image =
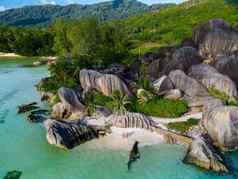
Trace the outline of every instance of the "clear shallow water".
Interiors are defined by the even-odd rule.
[[[132,170],[128,173],[126,164],[128,157],[128,153],[124,151],[115,151],[94,149],[88,144],[82,145],[71,151],[65,151],[48,145],[45,138],[45,131],[42,125],[38,124],[30,124],[24,119],[24,115],[16,115],[16,109],[17,105],[33,101],[39,101],[39,97],[32,86],[42,77],[47,76],[47,70],[45,67],[33,68],[22,68],[17,66],[15,61],[0,61],[0,120],[5,120],[5,123],[0,124],[0,179],[4,177],[7,172],[13,170],[19,170],[23,172],[21,179],[123,179],[214,179],[233,179],[238,178],[233,176],[220,176],[210,172],[204,171],[188,165],[185,165],[181,162],[185,154],[185,149],[181,146],[166,145],[148,146],[141,148],[142,159],[133,165]],[[234,166],[238,166],[238,153],[234,153],[229,156]]]

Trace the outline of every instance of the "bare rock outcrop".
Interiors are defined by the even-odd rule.
[[[230,100],[234,100],[237,96],[237,91],[235,83],[227,76],[223,75],[220,73],[213,67],[209,65],[205,64],[200,64],[198,65],[192,66],[190,69],[189,76],[195,79],[204,85],[207,89],[211,89],[213,88],[223,93],[227,96],[228,96]]]
[[[44,125],[47,131],[47,135],[46,135],[48,143],[55,146],[66,149],[71,149],[78,145],[95,138],[97,137],[97,132],[92,128],[82,123],[78,120],[79,121],[75,121],[55,120],[49,119],[44,122]]]
[[[238,107],[228,106],[219,106],[212,107],[208,104],[204,110],[203,116],[202,123],[204,127],[216,146],[225,151],[228,151],[238,149]]]
[[[170,60],[166,66],[165,66],[163,70],[163,74],[169,74],[171,71],[176,70],[180,70],[185,72],[186,73],[189,68],[193,65],[199,64],[202,63],[202,59],[198,52],[195,48],[191,47],[182,47],[174,52],[172,56],[172,60]]]
[[[233,28],[227,23],[224,20],[220,19],[213,19],[202,25],[194,29],[193,34],[193,39],[196,45],[198,46],[200,54],[205,58],[210,58],[214,59],[219,56],[230,56],[238,51],[238,34],[237,30]]]
[[[168,91],[167,91],[164,96],[165,99],[174,100],[179,100],[182,96],[183,95],[181,91],[182,90],[176,89],[172,89]]]
[[[167,75],[165,75],[163,76],[157,80],[152,83],[152,85],[157,94],[160,95],[164,94],[170,90],[173,89],[173,85],[171,80],[170,79]]]
[[[170,72],[169,76],[174,85],[176,89],[180,89],[182,91],[187,95],[192,97],[199,96],[208,96],[208,94],[207,90],[204,86],[194,79],[186,75],[183,71],[179,70],[175,70],[175,71]]]
[[[238,84],[238,57],[232,56],[234,57],[221,57],[217,59],[214,65],[215,68],[221,73],[230,77],[236,84],[237,86]]]
[[[129,112],[124,115],[112,115],[108,117],[107,121],[113,125],[113,126],[123,128],[139,128],[151,130],[155,125],[154,121],[152,120],[148,117],[142,114],[138,113],[133,113]]]
[[[194,139],[190,146],[184,159],[184,162],[190,164],[196,165],[197,166],[208,170],[212,170],[218,172],[227,173],[228,171],[228,169],[223,159],[220,155],[214,148],[210,143],[201,137],[202,138],[198,138]]]

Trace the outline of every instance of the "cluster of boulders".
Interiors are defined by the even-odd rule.
[[[156,55],[147,55],[141,62],[145,67],[145,73],[148,75],[156,94],[172,100],[177,100],[182,98],[187,101],[191,111],[199,111],[203,112],[203,117],[200,123],[201,135],[192,136],[193,140],[185,157],[185,161],[207,169],[210,169],[221,172],[228,172],[228,168],[219,152],[218,153],[216,148],[222,151],[233,150],[238,149],[238,107],[232,106],[226,106],[221,100],[210,95],[209,90],[216,90],[225,95],[229,101],[233,101],[237,100],[238,68],[238,31],[227,23],[220,19],[214,19],[194,29],[192,39],[189,47],[185,42],[180,48],[176,49],[173,47],[164,48]],[[138,64],[133,64],[130,69],[124,68],[119,65],[107,70],[100,71],[88,70],[84,69],[80,71],[79,79],[82,91],[65,88],[59,89],[58,94],[60,102],[53,106],[52,117],[57,120],[48,119],[45,123],[47,131],[47,138],[49,143],[65,148],[71,148],[88,140],[90,140],[98,136],[98,131],[94,127],[110,125],[126,128],[133,127],[151,129],[157,125],[149,118],[141,114],[133,113],[128,113],[124,115],[116,115],[105,109],[95,110],[100,114],[96,121],[91,118],[87,119],[84,112],[85,108],[83,100],[88,91],[92,90],[96,90],[107,96],[111,96],[115,90],[129,96],[133,95],[134,90],[131,88],[136,80],[139,76]],[[81,119],[74,121],[63,120],[67,118],[76,119]],[[123,76],[123,74],[128,74],[128,76]]]

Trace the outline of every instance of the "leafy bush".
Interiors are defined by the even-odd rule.
[[[140,104],[136,98],[134,98],[132,99],[132,103],[130,106],[130,110],[136,112],[144,113],[145,115],[159,117],[179,117],[185,113],[187,112],[188,108],[187,103],[184,101],[183,100],[175,101],[164,99],[160,97],[156,96],[157,97],[154,97],[146,103],[142,105],[143,104]]]
[[[175,130],[183,133],[189,130],[189,128],[195,125],[198,125],[199,121],[200,120],[196,119],[190,118],[189,120],[185,122],[181,122],[169,123],[167,127],[172,130]]]

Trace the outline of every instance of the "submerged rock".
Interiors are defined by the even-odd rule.
[[[15,171],[11,171],[7,173],[7,175],[2,179],[19,179],[21,177],[22,173],[23,172],[19,171],[13,170]]]
[[[197,80],[201,83],[208,89],[213,89],[213,88],[223,93],[231,99],[229,100],[234,100],[237,96],[237,91],[235,83],[227,76],[223,75],[220,73],[213,67],[209,65],[205,64],[199,64],[201,65],[196,65],[191,67],[190,69],[189,76]]]
[[[111,123],[113,126],[121,128],[140,128],[145,129],[152,130],[152,129],[155,125],[154,121],[152,120],[148,117],[142,114],[138,113],[133,113],[129,112],[124,115],[115,115],[115,114],[108,117],[108,123]]]
[[[127,164],[128,168],[129,171],[131,168],[132,163],[137,161],[140,157],[140,153],[138,147],[139,142],[137,141],[136,141],[133,146],[131,152],[130,150],[129,160]]]
[[[92,128],[84,124],[79,120],[75,121],[57,120],[56,120],[49,119],[44,122],[44,125],[47,131],[47,140],[49,144],[54,145],[61,148],[70,149],[74,148],[74,147],[92,139],[97,138],[98,136],[97,132]]]
[[[197,166],[208,170],[212,170],[218,172],[223,172],[227,173],[228,172],[228,168],[227,168],[225,163],[223,159],[220,155],[209,142],[202,138],[196,138],[196,140],[195,138],[190,146],[184,159],[184,161],[185,163],[192,164]]]
[[[204,110],[203,116],[202,123],[204,127],[216,146],[225,151],[235,150],[238,149],[238,107],[228,106],[218,106],[212,107],[208,104],[207,106]]]
[[[37,105],[36,107],[37,103],[35,102],[31,102],[33,103],[25,104],[18,106],[18,111],[16,112],[21,113],[25,113],[39,108]]]
[[[175,70],[175,71],[170,72],[169,76],[175,87],[175,88],[179,89],[185,93],[187,95],[192,97],[199,96],[207,96],[209,95],[207,89],[197,81],[194,79],[186,75],[183,71],[179,70]]]

